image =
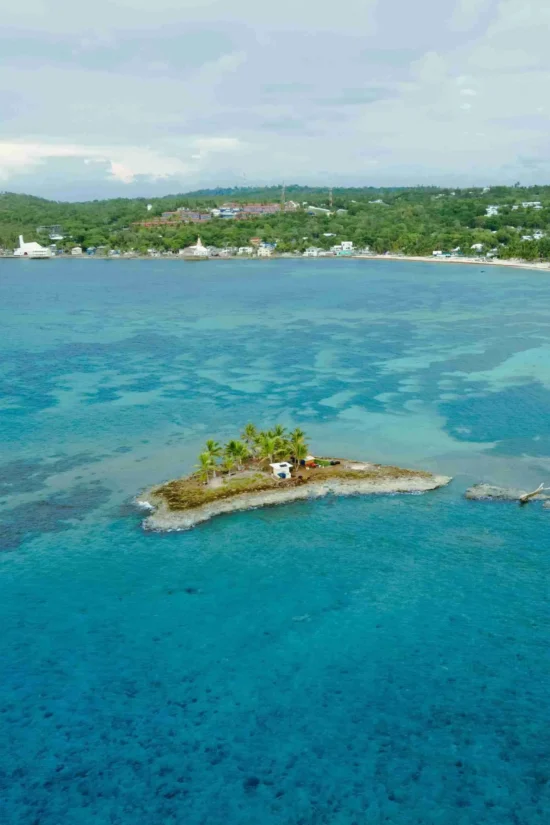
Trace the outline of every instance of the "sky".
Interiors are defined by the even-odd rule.
[[[113,197],[155,196],[214,186],[281,184],[384,186],[428,184],[455,186],[550,183],[550,48],[550,2],[546,0],[340,0],[336,3],[319,0],[222,0],[96,0],[82,4],[71,0],[0,0],[0,189],[68,200]]]

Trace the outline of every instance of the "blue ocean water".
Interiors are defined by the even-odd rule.
[[[550,477],[550,282],[544,273],[493,268],[356,261],[210,262],[195,266],[169,261],[0,261],[0,506],[0,820],[9,825],[110,824],[269,825],[543,825],[550,811],[548,549],[549,512],[540,508],[466,502],[461,493],[473,481],[533,486]],[[328,499],[222,517],[185,534],[144,534],[128,501],[141,487],[189,471],[205,437],[228,438],[247,420],[303,426],[312,436],[313,449],[426,468],[456,476],[450,487],[425,496]]]

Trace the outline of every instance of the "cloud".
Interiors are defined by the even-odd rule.
[[[267,33],[277,30],[322,30],[330,32],[359,32],[372,34],[375,30],[375,10],[378,0],[342,0],[337,4],[319,3],[314,0],[280,0],[275,4],[260,3],[255,0],[234,0],[229,6],[225,0],[157,0],[153,3],[149,0],[98,0],[93,4],[76,3],[72,0],[21,0],[7,5],[2,11],[2,24],[6,26],[55,32],[89,33],[85,37],[101,36],[114,31],[133,29],[153,31],[161,26],[171,26],[183,20],[188,23],[202,21],[212,24],[234,20],[242,21],[250,29]]]
[[[178,176],[186,176],[189,172],[197,172],[197,164],[191,161],[198,159],[203,160],[211,154],[232,152],[241,147],[239,142],[233,138],[198,138],[190,142],[188,152],[188,160],[164,155],[151,149],[133,146],[101,146],[52,143],[0,142],[0,179],[5,180],[22,173],[27,174],[51,159],[81,159],[86,166],[94,163],[105,166],[108,170],[108,178],[126,184],[134,183],[139,176],[153,181]]]
[[[14,190],[50,193],[74,191],[74,197],[133,192],[177,191],[207,184],[264,183],[294,180],[315,183],[382,184],[450,183],[536,181],[547,167],[550,112],[542,111],[550,78],[550,55],[547,46],[550,5],[542,0],[457,0],[453,3],[425,0],[342,0],[338,5],[280,0],[274,7],[251,0],[119,0],[115,3],[99,0],[88,6],[69,0],[22,0],[3,9],[0,37],[0,174]],[[528,167],[521,157],[535,159]]]
[[[459,31],[464,31],[473,28],[480,19],[494,4],[494,0],[457,0],[450,22],[450,28]]]

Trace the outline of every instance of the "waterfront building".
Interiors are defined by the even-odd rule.
[[[19,237],[19,246],[13,253],[14,257],[24,257],[34,259],[44,259],[54,257],[51,249],[43,246],[35,242],[31,242],[25,243],[22,234]]]

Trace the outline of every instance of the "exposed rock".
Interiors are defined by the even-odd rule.
[[[465,493],[466,498],[472,500],[520,501],[521,497],[527,495],[528,491],[522,489],[501,487],[483,483],[472,486]],[[542,492],[532,498],[533,501],[546,501],[549,497]]]
[[[145,500],[154,502],[154,512],[143,523],[143,529],[157,531],[174,531],[187,530],[216,516],[233,512],[283,504],[300,500],[314,499],[331,494],[340,496],[409,493],[424,493],[446,485],[452,480],[448,477],[425,474],[416,475],[411,472],[408,476],[393,478],[367,479],[359,478],[328,478],[295,487],[245,493],[185,510],[179,511],[170,510],[162,499],[152,491],[147,491]]]

